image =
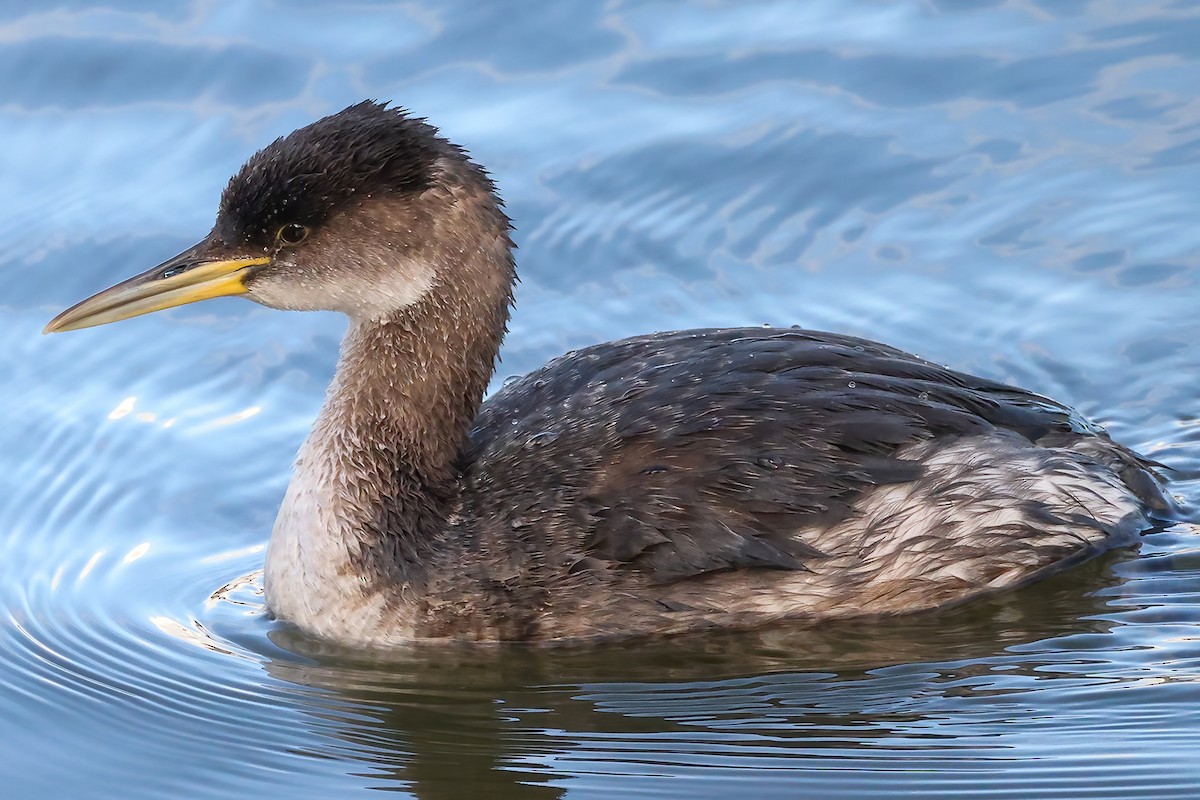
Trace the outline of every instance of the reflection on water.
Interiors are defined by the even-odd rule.
[[[1138,702],[1157,693],[1144,690],[1176,680],[1155,657],[1116,667],[1105,650],[1121,639],[1120,622],[1106,617],[1110,602],[1080,588],[1118,587],[1111,563],[1090,565],[1071,579],[1055,579],[1032,589],[1021,601],[1000,597],[945,616],[621,646],[599,653],[427,648],[368,661],[359,654],[313,649],[313,643],[278,632],[270,638],[289,652],[266,663],[270,676],[298,686],[322,688],[337,707],[362,714],[352,722],[324,707],[312,714],[311,725],[368,764],[380,786],[398,782],[421,797],[462,797],[494,792],[502,796],[537,796],[525,784],[544,785],[542,796],[556,796],[590,780],[598,791],[605,776],[631,780],[670,795],[669,782],[690,776],[716,780],[702,791],[713,796],[753,771],[756,790],[786,796],[800,785],[821,784],[821,772],[853,767],[863,773],[849,783],[821,791],[862,797],[888,792],[897,770],[939,770],[923,781],[928,796],[969,784],[958,771],[965,764],[976,774],[1006,769],[1009,791],[1032,797],[1055,783],[1001,730],[1024,723],[1061,732],[1104,725],[1116,736],[1124,725],[1106,719],[1109,693],[1122,690],[1128,714],[1150,711]],[[1049,681],[1063,695],[1052,723],[1040,697]],[[1177,725],[1162,709],[1153,719],[1156,725]],[[576,780],[554,780],[567,769]],[[1184,786],[1174,777],[1162,787]]]
[[[1192,753],[1200,728],[1200,538],[1186,522],[1036,586],[934,616],[562,651],[525,648],[417,648],[383,656],[330,649],[264,619],[260,587],[261,553],[296,449],[322,398],[343,325],[335,316],[277,314],[239,301],[219,301],[70,336],[41,338],[40,327],[63,306],[183,248],[208,230],[223,182],[250,152],[283,132],[367,96],[394,99],[428,116],[493,170],[516,223],[522,284],[497,383],[579,345],[656,329],[738,324],[798,324],[862,335],[1058,397],[1103,422],[1115,436],[1173,467],[1173,491],[1193,509],[1200,500],[1200,425],[1197,420],[1200,163],[1200,4],[853,2],[694,4],[619,3],[207,4],[58,0],[0,7],[0,113],[7,155],[0,184],[0,388],[0,704],[0,779],[11,797],[341,797],[385,789],[420,797],[751,797],[1194,796],[1200,773]]]

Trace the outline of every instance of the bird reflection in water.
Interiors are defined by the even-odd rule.
[[[471,797],[556,798],[592,773],[664,779],[703,766],[763,767],[759,789],[796,787],[797,773],[823,769],[847,750],[889,761],[913,757],[912,738],[923,740],[921,758],[936,757],[940,739],[960,749],[970,733],[937,731],[953,705],[961,724],[972,697],[1001,692],[1018,694],[1057,674],[1076,674],[1079,661],[1088,657],[1064,641],[1078,634],[1099,634],[1102,641],[1119,623],[1100,618],[1108,608],[1103,589],[1120,587],[1112,567],[1126,556],[1109,555],[1018,593],[997,596],[941,614],[750,633],[710,634],[584,650],[563,650],[516,646],[486,648],[438,645],[374,654],[321,642],[289,628],[272,628],[263,665],[272,678],[298,686],[314,740],[325,743],[307,755],[355,760],[374,787],[406,790],[425,800]],[[1010,756],[991,735],[972,743],[1000,759]],[[995,705],[982,705],[983,713],[997,714]]]

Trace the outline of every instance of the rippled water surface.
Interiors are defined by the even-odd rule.
[[[1200,470],[1200,3],[1055,0],[728,2],[153,3],[0,3],[0,388],[0,793],[5,797],[349,797],[387,789],[423,798],[510,797],[1198,797],[1200,787],[1200,537],[1187,521],[1147,535],[1138,545],[1015,593],[923,618],[564,652],[422,649],[378,658],[324,649],[263,617],[259,567],[290,464],[330,376],[343,323],[336,316],[280,314],[237,300],[216,301],[82,333],[42,338],[40,327],[64,305],[169,256],[207,232],[221,187],[243,158],[279,134],[366,96],[393,99],[430,118],[492,169],[515,221],[523,282],[497,382],[575,346],[645,331],[707,325],[795,323],[881,339],[936,360],[1059,397],[1104,423],[1115,436],[1174,468],[1173,491],[1196,509]]]

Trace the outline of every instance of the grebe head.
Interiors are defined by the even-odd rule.
[[[64,331],[98,325],[213,297],[240,295],[277,309],[340,311],[356,319],[380,319],[417,303],[440,284],[504,295],[512,274],[469,274],[474,260],[461,255],[497,244],[496,254],[508,251],[507,223],[486,174],[428,124],[386,104],[365,101],[281,137],[250,158],[224,189],[214,229],[201,242],[150,270],[90,297],[54,318],[44,332]]]

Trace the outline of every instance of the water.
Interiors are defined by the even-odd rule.
[[[42,338],[39,328],[63,306],[172,254],[207,232],[220,188],[245,156],[277,135],[366,96],[394,99],[429,117],[492,169],[516,223],[523,283],[497,384],[575,346],[649,330],[708,325],[801,324],[877,338],[951,365],[1024,385],[1076,405],[1126,442],[1175,468],[1174,493],[1200,504],[1200,315],[1200,83],[1200,3],[1007,2],[479,3],[97,3],[0,4],[0,270],[0,409],[0,777],[5,797],[353,797],[388,789],[419,797],[967,797],[1195,797],[1200,791],[1200,538],[1187,522],[1036,586],[938,616],[558,653],[420,649],[380,661],[323,648],[263,619],[258,569],[291,458],[318,406],[343,326],[336,316],[282,314],[228,299],[81,333]]]

